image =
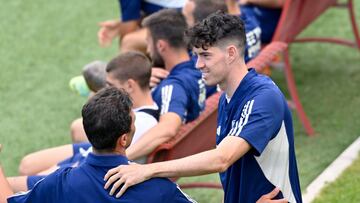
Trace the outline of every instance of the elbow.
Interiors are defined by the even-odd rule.
[[[179,128],[169,127],[168,126],[163,134],[163,136],[162,136],[165,141],[167,141],[173,139],[177,134],[179,130]]]
[[[27,156],[23,157],[19,165],[18,171],[20,175],[25,176],[33,175],[34,173],[33,167],[34,165],[32,159],[28,154]]]
[[[226,171],[230,165],[230,161],[227,157],[223,155],[219,155],[218,159],[217,163],[218,161],[217,167],[218,165],[217,171],[221,173]]]
[[[170,129],[167,134],[168,134],[168,138],[170,139],[174,138],[177,134],[178,133],[178,129]]]

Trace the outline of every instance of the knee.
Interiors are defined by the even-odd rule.
[[[25,155],[27,156],[23,157],[20,163],[19,168],[18,170],[20,175],[27,176],[36,174],[36,171],[33,170],[32,167],[34,163],[33,163],[31,155]]]
[[[146,53],[146,43],[144,43],[142,39],[138,36],[132,33],[131,33],[124,36],[121,41],[120,49],[122,53],[130,51],[139,51],[145,53]]]

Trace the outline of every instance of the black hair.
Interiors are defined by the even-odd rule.
[[[188,29],[185,33],[188,38],[189,43],[190,47],[201,48],[205,50],[214,45],[219,46],[227,45],[228,42],[232,43],[240,49],[240,53],[243,57],[244,54],[246,38],[244,23],[239,17],[224,13],[223,11],[218,11],[210,15],[206,18],[192,27]]]
[[[94,96],[90,98],[88,102],[84,105],[82,110],[83,124],[87,137],[94,149],[99,150],[104,150],[111,151],[115,149],[118,138],[124,134],[129,133],[131,130],[132,119],[131,115],[132,107],[132,102],[128,94],[124,90],[118,89],[114,87],[106,87],[99,91]]]

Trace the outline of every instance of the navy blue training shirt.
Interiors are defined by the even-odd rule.
[[[152,94],[153,99],[160,108],[161,109],[160,116],[168,112],[173,112],[180,116],[180,117],[184,123],[189,122],[197,118],[205,106],[206,92],[205,84],[202,79],[201,72],[195,68],[195,63],[191,60],[176,65],[170,72],[167,78],[164,79],[153,89]]]
[[[281,192],[274,198],[277,199],[284,197],[290,202],[302,202],[295,153],[292,120],[291,115],[286,100],[280,90],[269,77],[258,74],[251,68],[243,79],[231,98],[226,98],[225,93],[220,97],[218,112],[218,121],[216,143],[218,144],[227,136],[235,136],[243,139],[251,145],[251,150],[233,164],[225,172],[219,173],[225,196],[225,203],[255,203],[261,196],[270,192],[276,187],[280,188]]]
[[[83,163],[79,166],[75,168],[68,167],[62,168],[51,174],[42,180],[36,183],[33,189],[26,193],[14,195],[8,199],[8,203],[30,203],[34,202],[55,203],[82,203],[80,202],[93,203],[105,202],[112,203],[128,203],[132,202],[145,203],[171,203],[169,202],[184,203],[195,202],[188,197],[179,189],[177,185],[172,182],[168,179],[162,178],[157,178],[151,179],[137,185],[128,188],[122,197],[118,198],[109,195],[110,189],[104,190],[105,181],[103,179],[108,170],[119,165],[128,165],[128,158],[118,155],[97,155],[90,153]]]

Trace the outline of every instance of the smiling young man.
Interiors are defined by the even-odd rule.
[[[227,7],[225,1],[213,0],[187,0],[183,8],[182,9],[182,13],[186,20],[188,27],[192,27],[196,23],[201,21],[211,14],[216,12],[220,10],[228,13],[232,15],[235,15],[242,19],[245,25],[246,39],[246,44],[244,56],[246,62],[247,62],[256,57],[260,51],[261,47],[260,38],[261,30],[256,19],[251,15],[245,12],[240,12],[237,2],[236,5],[238,11],[236,12],[231,11],[231,9]],[[163,79],[167,77],[167,73],[164,69],[154,68],[153,67],[151,81],[151,87],[155,86]],[[207,97],[211,96],[211,95],[217,91],[216,85],[214,86],[207,86]],[[196,61],[197,57],[192,55],[192,60]]]
[[[292,119],[286,100],[280,90],[270,78],[256,73],[254,69],[248,69],[243,58],[245,43],[245,37],[244,24],[238,17],[225,14],[221,12],[217,12],[188,30],[187,33],[194,52],[199,56],[196,65],[201,71],[206,84],[211,85],[218,84],[224,92],[219,101],[217,133],[216,138],[217,148],[187,157],[181,159],[145,165],[119,166],[109,171],[105,177],[107,181],[105,188],[109,188],[113,184],[111,192],[112,194],[118,186],[124,184],[117,196],[121,195],[128,187],[153,177],[170,177],[193,176],[219,172],[224,191],[224,203],[252,203],[258,200],[270,202],[272,201],[263,199],[263,195],[271,191],[276,187],[280,189],[279,193],[271,199],[277,200],[282,198],[281,202],[302,202],[295,155]]]

